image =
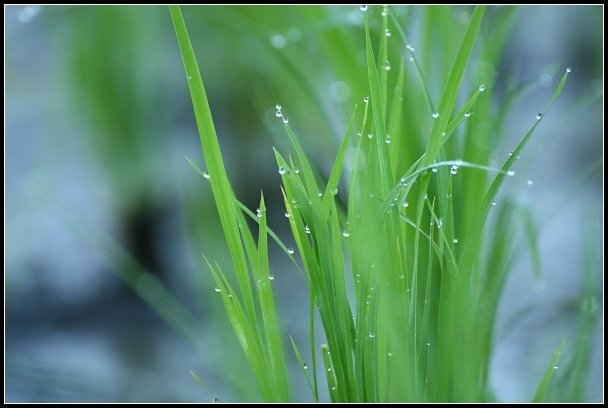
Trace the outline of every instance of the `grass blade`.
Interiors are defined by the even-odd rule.
[[[441,139],[441,133],[446,129],[456,101],[466,66],[470,57],[485,10],[485,6],[476,6],[462,43],[446,82],[437,112],[439,115],[434,122],[423,161],[421,165],[427,165],[432,163],[436,158],[439,151]]]
[[[543,402],[545,398],[549,385],[556,369],[557,369],[559,360],[561,356],[565,343],[564,339],[555,351],[553,357],[542,378],[537,389],[533,398],[533,402],[536,403]]]
[[[256,317],[252,289],[246,259],[241,242],[234,202],[234,197],[225,168],[202,79],[181,11],[179,6],[169,6],[177,37],[182,57],[202,146],[208,168],[213,195],[231,256],[237,276],[247,315],[254,321]]]

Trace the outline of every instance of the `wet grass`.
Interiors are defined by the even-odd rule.
[[[285,101],[276,107],[276,121],[281,121],[292,150],[275,152],[278,173],[281,177],[285,211],[296,246],[292,251],[268,228],[264,195],[255,213],[239,202],[227,175],[202,78],[179,6],[170,6],[207,167],[205,172],[190,162],[210,185],[232,261],[231,269],[206,258],[232,327],[255,375],[263,399],[270,402],[291,401],[286,363],[288,353],[273,289],[268,250],[269,238],[276,241],[301,272],[308,286],[310,345],[290,343],[315,400],[320,400],[320,387],[326,387],[332,402],[468,402],[493,400],[488,375],[493,348],[497,307],[513,260],[530,252],[536,271],[540,270],[534,221],[525,208],[498,198],[507,179],[513,179],[514,190],[531,188],[532,182],[511,169],[538,127],[551,118],[550,109],[564,88],[570,69],[566,69],[546,106],[524,119],[530,127],[499,167],[490,161],[510,103],[526,90],[520,87],[508,88],[497,108],[492,102],[498,78],[489,66],[498,65],[514,12],[509,8],[493,16],[491,34],[481,29],[486,7],[472,8],[464,30],[437,24],[437,33],[424,35],[418,48],[408,44],[404,29],[390,7],[372,15],[370,7],[360,7],[365,21],[364,35],[366,70],[363,76],[368,95],[354,106],[329,175],[324,177],[301,143],[306,138],[297,134],[300,117],[287,117],[285,106],[299,102]],[[545,373],[538,374],[539,388],[530,400],[543,401],[563,346],[561,339]],[[444,63],[432,72],[434,81],[441,83],[439,97],[434,100],[436,86],[421,67],[430,66],[430,50],[438,50]],[[427,27],[448,18],[449,8],[427,8]],[[321,321],[327,343],[315,343],[315,318]],[[473,53],[486,64],[478,64],[473,74],[470,67]],[[257,222],[257,233],[249,226],[248,218]],[[437,36],[450,39],[437,42]]]

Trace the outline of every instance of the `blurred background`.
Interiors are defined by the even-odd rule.
[[[184,156],[205,167],[174,30],[167,7],[101,6],[5,6],[5,400],[11,402],[195,402],[260,400],[253,378],[228,322],[201,253],[223,265],[230,265],[209,185],[192,170]],[[603,175],[603,8],[599,6],[522,6],[517,9],[493,7],[488,9],[481,36],[492,32],[492,19],[500,13],[513,13],[511,31],[496,70],[496,99],[504,82],[513,81],[531,90],[513,103],[495,149],[497,166],[527,130],[536,112],[543,110],[566,67],[573,68],[564,92],[517,163],[517,172],[535,181],[531,188],[510,184],[510,194],[529,206],[537,222],[543,279],[535,282],[527,254],[515,264],[501,303],[491,381],[498,401],[529,401],[557,343],[568,337],[563,364],[587,364],[588,372],[581,395],[585,401],[603,401]],[[320,169],[328,174],[350,112],[367,94],[363,22],[358,6],[208,6],[182,8],[199,62],[228,171],[236,194],[249,208],[255,208],[263,189],[268,207],[269,225],[289,244],[289,239],[272,147],[285,151],[287,145],[273,109],[278,102]],[[270,249],[282,327],[300,344],[307,343],[307,295],[304,281],[277,248]],[[393,8],[414,47],[429,26],[427,6]],[[471,7],[443,7],[441,23],[466,28]],[[290,352],[293,400],[309,402],[312,398]],[[432,79],[449,64],[429,51],[422,67]],[[565,370],[557,370],[551,397],[560,401],[560,385],[570,381]],[[431,90],[438,99],[442,83],[431,81]],[[584,357],[571,346],[585,343]],[[198,384],[188,371],[200,376],[205,385]],[[381,7],[370,7],[370,12],[379,17]],[[394,49],[404,48],[395,35]],[[415,87],[415,74],[406,71]]]

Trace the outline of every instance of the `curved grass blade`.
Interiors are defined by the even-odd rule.
[[[569,72],[567,71],[563,76],[545,110],[537,116],[537,120],[528,131],[503,165],[501,171],[497,174],[488,190],[480,207],[479,214],[474,225],[472,225],[471,234],[466,234],[473,239],[467,243],[467,250],[464,252],[467,257],[465,258],[466,262],[463,262],[463,269],[468,270],[473,261],[473,254],[481,238],[480,234],[493,202],[504,180],[515,161],[528,142],[530,138],[549,110],[561,93],[566,82]]]

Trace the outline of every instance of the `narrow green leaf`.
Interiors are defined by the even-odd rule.
[[[555,371],[558,367],[558,363],[562,353],[566,340],[564,339],[555,351],[553,357],[544,374],[540,382],[533,398],[533,402],[535,403],[544,402],[548,388]]]
[[[530,254],[532,269],[534,276],[537,281],[542,278],[542,271],[540,253],[538,246],[538,242],[537,229],[534,223],[534,220],[529,208],[524,207],[520,209],[523,215],[524,231],[528,250]]]
[[[202,79],[181,11],[179,6],[169,6],[182,57],[202,146],[206,159],[214,198],[224,233],[235,269],[240,290],[243,296],[246,312],[250,319],[255,320],[255,310],[252,289],[248,271],[246,259],[241,242],[234,201],[234,197],[225,168]]]
[[[291,336],[290,337],[291,344],[295,355],[298,362],[299,363],[308,385],[311,391],[315,397],[316,402],[318,402],[318,397],[316,393],[310,378],[308,370],[308,364],[304,361],[300,352],[295,342]]]
[[[446,129],[453,110],[468,61],[472,52],[473,48],[485,10],[485,6],[476,6],[462,43],[453,65],[451,69],[442,94],[437,112],[440,115],[434,120],[430,138],[429,138],[424,158],[421,165],[427,165],[432,163],[436,158],[439,151],[441,139],[441,133]]]

